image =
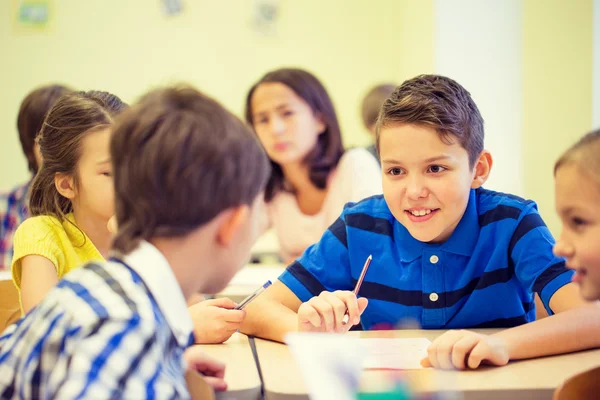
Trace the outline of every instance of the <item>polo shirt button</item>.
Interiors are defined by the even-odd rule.
[[[436,264],[439,260],[439,257],[435,255],[432,255],[429,260],[432,264]]]
[[[437,301],[439,297],[437,293],[431,293],[429,296],[430,301],[435,302]]]

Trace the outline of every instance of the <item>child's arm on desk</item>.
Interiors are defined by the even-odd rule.
[[[357,299],[353,292],[347,291],[323,292],[304,303],[285,285],[281,281],[277,281],[254,301],[248,305],[246,318],[240,329],[243,333],[281,342],[283,342],[285,334],[294,331],[329,332],[344,332],[348,330],[354,325],[360,322],[360,316],[368,304],[365,298]],[[352,323],[348,324],[341,323],[347,310]]]
[[[592,348],[600,347],[600,306],[597,302],[588,303],[581,299],[578,286],[570,282],[557,291],[550,300],[550,307],[556,314],[552,316],[490,335],[483,335],[465,330],[447,332],[434,341],[428,350],[428,357],[421,362],[425,366],[433,366],[437,368],[451,369],[478,368],[482,361],[495,365],[504,365],[510,360],[525,359],[572,352]]]
[[[246,307],[246,317],[240,328],[242,333],[280,342],[284,342],[284,336],[289,332],[297,330],[297,311],[301,303],[297,296],[285,285],[281,281],[277,280],[259,296]]]

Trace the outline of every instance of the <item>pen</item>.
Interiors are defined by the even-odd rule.
[[[269,287],[272,283],[269,279],[265,284],[258,288],[255,292],[251,294],[247,297],[234,308],[236,310],[240,310],[242,309],[249,303],[261,294],[265,289]]]
[[[357,296],[365,276],[370,264],[372,259],[372,255],[369,255],[369,256],[366,260],[358,280],[354,289],[353,293]],[[344,325],[348,324],[349,318],[348,312],[346,309],[346,312],[343,318],[342,323]]]

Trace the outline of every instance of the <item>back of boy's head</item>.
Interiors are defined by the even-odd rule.
[[[241,205],[251,205],[264,188],[270,173],[269,161],[258,140],[245,124],[214,100],[189,87],[157,89],[144,96],[139,103],[127,111],[118,119],[111,142],[111,155],[114,173],[116,217],[119,228],[112,247],[121,254],[127,254],[137,247],[140,240],[149,240],[156,237],[173,238],[184,236],[212,220],[223,211]]]
[[[371,130],[375,126],[381,108],[383,104],[396,89],[396,85],[392,84],[380,84],[370,89],[363,99],[361,107],[361,112],[363,123],[366,129]]]
[[[105,92],[95,91],[74,92],[63,95],[55,104],[46,117],[37,139],[42,157],[42,163],[33,181],[30,194],[29,206],[31,215],[54,215],[62,221],[66,214],[72,211],[72,203],[57,191],[54,181],[57,174],[72,176],[76,185],[78,181],[77,170],[77,164],[81,156],[81,144],[86,134],[97,129],[105,128],[112,124],[114,117],[127,107],[117,96]]]
[[[454,80],[443,76],[435,75],[420,75],[405,82],[397,88],[383,104],[377,122],[376,132],[377,148],[379,153],[379,139],[382,129],[387,127],[404,124],[411,124],[427,126],[437,130],[441,140],[449,144],[456,140],[468,152],[470,168],[474,166],[476,160],[483,149],[484,143],[484,123],[481,115],[469,92]]]
[[[35,174],[39,168],[34,153],[34,146],[35,140],[41,129],[44,120],[49,111],[59,98],[63,95],[70,92],[70,89],[61,85],[50,85],[38,88],[29,93],[23,100],[20,107],[17,119],[17,127],[22,148],[28,162],[28,167],[31,173]]]
[[[588,133],[566,151],[555,164],[554,173],[562,166],[570,164],[574,164],[581,168],[600,183],[600,129],[598,129]]]

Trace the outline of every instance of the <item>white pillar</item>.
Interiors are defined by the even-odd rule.
[[[494,167],[485,188],[522,195],[523,191],[521,139],[522,131],[522,0],[435,0],[435,70],[437,74],[445,75],[456,80],[470,92],[479,108],[485,122],[485,147],[493,153]]]

